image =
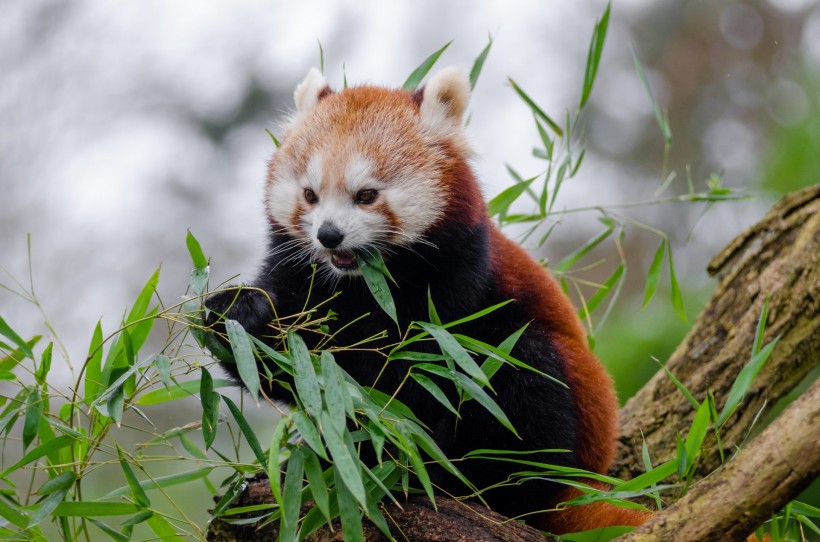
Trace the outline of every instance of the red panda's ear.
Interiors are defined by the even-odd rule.
[[[450,67],[441,70],[433,76],[424,88],[420,108],[423,125],[428,129],[434,131],[447,131],[455,127],[460,127],[462,119],[469,102],[470,94],[470,85],[467,76],[459,69]]]
[[[319,100],[331,92],[327,82],[323,75],[315,68],[311,68],[304,80],[297,86],[294,92],[294,100],[298,113],[305,113],[314,107]]]

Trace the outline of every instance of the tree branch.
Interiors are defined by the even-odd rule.
[[[666,366],[698,400],[704,400],[709,389],[713,392],[720,410],[738,373],[749,360],[753,339],[764,299],[769,298],[769,315],[763,344],[780,335],[780,340],[763,370],[755,380],[738,412],[728,420],[721,433],[724,454],[729,455],[741,444],[754,420],[792,390],[817,366],[820,347],[820,184],[786,196],[772,208],[763,220],[739,236],[709,264],[709,273],[721,277],[718,287],[685,339],[668,360]],[[684,435],[691,424],[695,411],[663,371],[659,371],[622,409],[620,415],[621,438],[616,463],[609,473],[627,480],[642,473],[641,447],[644,438],[656,464],[675,457],[677,435]],[[720,466],[720,453],[715,445],[702,456],[699,466],[701,477]]]
[[[618,542],[629,542],[722,540],[726,541],[743,540],[761,524],[813,481],[820,471],[820,381],[816,381],[809,390],[791,405],[761,434],[742,449],[733,461],[692,487],[684,497],[631,533],[620,538]]]

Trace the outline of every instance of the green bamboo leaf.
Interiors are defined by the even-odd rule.
[[[667,146],[672,144],[672,135],[667,116],[661,110],[657,103],[647,77],[633,47],[632,54],[635,68],[639,76],[652,105],[654,115],[657,123],[662,133]]]
[[[656,467],[650,471],[640,475],[630,480],[615,484],[613,490],[620,491],[632,491],[650,487],[670,476],[677,471],[677,460],[670,460]]]
[[[151,510],[143,510],[130,518],[122,522],[121,526],[125,527],[132,526],[142,523],[151,518],[155,513]]]
[[[76,478],[76,474],[72,477],[64,475],[58,487],[53,487],[46,497],[41,500],[37,504],[31,511],[27,528],[32,528],[51,515],[54,510],[65,498],[72,486],[73,482]],[[64,473],[73,475],[75,473]]]
[[[304,457],[302,453],[302,447],[296,447],[292,452],[290,459],[288,460],[283,489],[283,496],[282,511],[280,525],[279,541],[288,542],[295,540],[298,528],[299,512],[300,510],[304,468]]]
[[[131,537],[121,533],[108,525],[95,519],[91,518],[85,518],[101,530],[113,540],[116,542],[130,542]]]
[[[341,432],[344,430],[346,422],[345,397],[346,396],[344,382],[338,367],[335,362],[331,353],[327,351],[323,351],[320,357],[322,372],[324,383],[324,397],[328,412],[331,419],[335,426],[337,431]]]
[[[171,361],[166,355],[157,355],[154,359],[154,363],[159,377],[166,389],[170,389],[172,387],[171,374]]]
[[[406,455],[412,468],[413,473],[435,508],[436,508],[434,491],[430,477],[426,467],[413,438],[411,433],[408,429],[406,423],[400,422],[397,426],[406,444],[402,450]]]
[[[116,445],[119,461],[132,495],[137,505],[141,508],[147,508],[151,505],[150,500],[141,486],[122,449],[121,449],[119,445]]]
[[[667,247],[668,261],[670,269],[670,280],[671,294],[673,307],[681,320],[687,322],[683,298],[676,276],[673,260],[673,256],[671,246],[667,242]]]
[[[642,308],[646,307],[653,296],[656,290],[660,277],[663,268],[664,256],[666,249],[666,239],[662,239],[660,245],[656,251],[647,273],[644,296],[642,306]]]
[[[41,354],[41,361],[35,372],[35,379],[38,385],[45,386],[47,381],[47,377],[51,369],[52,355],[53,343],[50,341]]]
[[[677,474],[679,478],[683,478],[688,471],[692,463],[691,459],[687,455],[685,443],[679,433],[676,436],[676,448],[677,470]]]
[[[283,443],[289,421],[287,417],[282,417],[277,424],[273,434],[268,452],[268,459],[267,474],[271,491],[277,506],[281,507],[283,502],[282,498],[281,483],[281,459]]]
[[[158,514],[154,514],[147,520],[147,524],[162,542],[185,542],[185,539],[181,536],[177,534],[176,530],[171,523],[162,516]]]
[[[336,500],[342,525],[343,536],[343,540],[359,541],[364,539],[360,512],[355,495],[348,487],[345,479],[337,468],[334,472],[335,478]]]
[[[194,395],[199,391],[201,383],[199,379],[194,380],[189,380],[177,383],[169,389],[161,388],[152,390],[143,394],[137,399],[136,404],[145,406],[152,405],[161,404],[166,402],[180,399]],[[233,381],[225,379],[215,379],[213,385],[214,389],[236,386]]]
[[[183,472],[140,481],[139,484],[143,491],[150,491],[162,488],[163,489],[177,485],[189,483],[196,480],[204,478],[214,470],[214,467],[209,466]],[[118,488],[108,493],[99,499],[101,501],[109,501],[127,495],[131,490],[130,486],[126,485]]]
[[[344,482],[345,486],[362,506],[366,505],[367,499],[357,458],[354,450],[350,449],[342,435],[335,428],[326,412],[321,412],[321,423],[324,431],[323,435],[335,467],[335,471]]]
[[[30,359],[35,360],[34,355],[28,343],[21,338],[6,322],[0,315],[0,334],[8,338]]]
[[[257,365],[252,344],[247,333],[239,322],[231,319],[226,319],[224,323],[234,356],[240,378],[253,399],[257,402],[260,385],[259,371]]]
[[[576,263],[593,249],[610,236],[614,232],[614,227],[610,226],[570,254],[565,257],[555,265],[554,270],[557,272],[565,272],[572,268]]]
[[[1,473],[0,478],[5,478],[12,473],[20,468],[33,462],[45,456],[49,455],[66,447],[75,442],[75,438],[66,435],[55,438],[34,448],[13,465]]]
[[[587,59],[581,97],[579,105],[579,109],[583,109],[589,98],[596,77],[607,32],[610,13],[611,3],[608,3],[606,8],[600,20],[596,23],[590,44]]]
[[[750,388],[754,380],[761,370],[771,355],[779,340],[780,335],[770,342],[754,356],[750,360],[740,371],[731,388],[718,420],[718,426],[722,425],[734,411],[741,402]]]
[[[267,460],[263,451],[255,434],[237,406],[231,399],[225,396],[221,396],[223,400],[228,407],[255,456],[263,468],[267,469]]]
[[[378,262],[382,260],[381,255],[376,251],[372,251],[365,254],[356,254],[356,258],[360,270],[367,286],[374,298],[385,313],[398,325],[398,318],[395,304],[386,279],[385,275],[381,269]]]
[[[505,427],[518,437],[518,434],[507,416],[500,407],[481,387],[461,373],[455,373],[454,377],[462,389],[466,396],[475,400],[489,412]]]
[[[186,245],[190,254],[194,268],[203,268],[209,265],[199,242],[189,229],[186,236]]]
[[[297,430],[309,447],[323,459],[328,460],[325,449],[318,431],[312,421],[302,412],[295,411],[290,413]]]
[[[469,76],[470,85],[471,89],[474,89],[492,45],[493,41],[491,34],[488,38],[488,43],[474,62],[471,70]]]
[[[308,483],[308,487],[315,503],[329,525],[331,518],[328,489],[318,457],[312,450],[304,450],[303,454],[304,460],[304,468]]]
[[[158,284],[160,272],[160,268],[157,268],[145,285],[138,296],[125,321],[125,324],[131,324],[144,317],[152,298],[155,293],[157,284]]]
[[[112,516],[121,516],[135,514],[140,510],[135,504],[126,502],[86,501],[66,501],[59,504],[51,514],[56,517],[89,517]]]
[[[427,291],[428,311],[428,317],[429,321],[437,325],[442,325],[442,322],[438,314],[432,298],[431,292],[429,286]]]
[[[507,300],[481,310],[459,319],[447,323],[441,326],[447,329],[478,319],[499,309],[514,301],[512,300]]]
[[[685,441],[686,455],[690,463],[687,468],[691,467],[700,451],[702,444],[710,425],[710,410],[708,401],[703,401],[700,407],[697,411]]]
[[[493,217],[499,215],[504,216],[512,203],[516,201],[524,192],[528,190],[530,186],[538,177],[531,178],[515,184],[505,189],[489,201],[487,205],[488,209],[488,216]]]
[[[17,348],[9,354],[0,359],[0,370],[12,371],[26,356],[25,352],[21,348]],[[26,342],[26,346],[31,351],[42,337],[41,335],[36,335]],[[0,347],[5,347],[5,350],[10,350],[11,347],[0,342]]]
[[[765,330],[768,319],[768,309],[769,297],[767,293],[764,299],[757,325],[753,343],[751,356],[753,357],[757,355],[760,351]]]
[[[97,324],[94,330],[85,367],[84,392],[84,397],[87,404],[91,404],[96,398],[102,385],[101,373],[102,351],[103,338],[101,324],[101,319]]]
[[[26,402],[26,406],[23,430],[22,434],[23,444],[23,450],[25,451],[37,435],[43,412],[43,401],[38,389],[34,388],[28,395]]]
[[[460,415],[452,405],[444,392],[429,377],[419,373],[411,373],[410,376],[439,402],[454,414],[460,418]]]
[[[121,425],[124,408],[124,391],[122,387],[117,387],[113,393],[108,398],[106,405],[106,413],[119,428]]]
[[[295,371],[294,380],[299,397],[307,412],[313,416],[318,416],[322,409],[322,399],[319,384],[309,350],[300,336],[294,332],[289,332],[287,338],[292,363]]]
[[[559,136],[563,136],[563,131],[556,122],[551,119],[521,88],[512,78],[507,78],[514,90],[519,96],[530,108],[534,114],[540,118]]]
[[[29,520],[27,515],[9,503],[4,499],[0,499],[0,516],[19,528],[24,529],[28,527]]]
[[[279,148],[281,144],[279,140],[276,137],[270,130],[266,128],[265,131],[270,137],[274,144],[277,149]]]
[[[443,352],[451,356],[457,365],[468,375],[483,385],[491,388],[489,381],[485,375],[466,349],[460,344],[455,337],[442,327],[430,323],[422,322],[416,323],[434,338]]]
[[[618,289],[613,287],[623,279],[626,268],[622,262],[586,303],[586,310],[591,314],[610,293]]]
[[[210,447],[216,436],[219,418],[219,394],[214,391],[213,384],[213,380],[208,370],[203,365],[201,368],[200,391],[200,400],[203,411],[201,424],[204,443],[206,451]]]
[[[663,369],[667,376],[684,396],[690,404],[696,410],[700,409],[700,404],[691,393],[675,376],[666,366],[658,362],[662,369]]]
[[[489,355],[482,364],[481,369],[486,375],[489,381],[503,365],[505,361],[501,356]],[[525,324],[505,339],[498,347],[499,352],[509,355],[520,337],[527,328],[529,324]]]
[[[425,59],[408,77],[401,87],[404,90],[412,92],[416,90],[421,82],[433,66],[438,60],[442,53],[449,47],[452,42],[452,40]]]

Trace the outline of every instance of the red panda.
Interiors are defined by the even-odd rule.
[[[335,339],[339,345],[354,344],[385,330],[384,346],[398,341],[396,327],[373,300],[357,266],[356,253],[379,250],[398,285],[391,288],[402,330],[412,321],[428,319],[428,290],[442,321],[453,321],[506,300],[513,301],[488,315],[458,326],[456,331],[495,345],[526,324],[511,355],[566,384],[562,386],[541,375],[506,365],[492,379],[496,400],[520,435],[519,439],[474,401],[463,403],[459,420],[419,386],[405,384],[398,396],[430,429],[434,440],[449,458],[460,458],[476,448],[536,452],[528,459],[606,473],[615,455],[617,402],[609,375],[587,347],[585,333],[573,307],[549,273],[516,244],[502,235],[489,218],[482,194],[469,163],[471,152],[462,123],[471,90],[466,75],[450,67],[437,73],[417,93],[362,85],[334,93],[315,68],[295,90],[296,110],[268,167],[265,204],[270,229],[268,253],[252,289],[215,294],[205,302],[212,314],[238,320],[250,333],[263,338],[275,312],[280,318],[332,297],[326,306],[337,315]],[[494,510],[511,517],[524,516],[529,524],[556,534],[609,525],[636,525],[645,521],[645,513],[600,504],[538,514],[575,495],[563,485],[542,478],[503,485],[522,466],[502,461],[471,460],[459,462],[459,468],[477,488],[493,487],[482,495]],[[403,379],[411,362],[392,362],[384,369],[384,357],[371,351],[337,351],[337,363],[363,386],[376,382],[380,390],[391,395]],[[434,481],[452,495],[465,494],[458,482],[442,473]],[[288,393],[275,383],[264,390],[273,399],[288,400]],[[223,368],[238,381],[236,365],[223,362]],[[432,341],[426,348],[438,352]]]

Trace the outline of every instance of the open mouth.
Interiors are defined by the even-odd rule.
[[[331,254],[331,262],[333,266],[341,270],[352,270],[357,268],[358,266],[354,253],[351,251],[339,251]]]

